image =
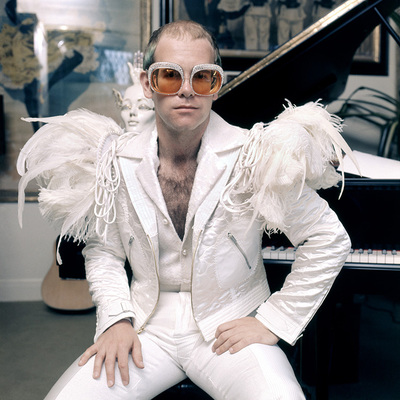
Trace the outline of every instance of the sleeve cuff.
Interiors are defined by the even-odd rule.
[[[120,320],[124,319],[128,319],[131,323],[133,318],[135,318],[135,314],[132,303],[126,299],[121,301],[114,302],[107,307],[102,310],[103,311],[98,312],[96,333],[94,338],[94,342],[96,342],[101,334],[104,332],[111,326]]]
[[[285,341],[293,346],[302,335],[302,332],[298,332],[299,328],[295,326],[289,321],[285,320],[282,316],[272,305],[264,303],[264,304],[260,306],[255,317],[257,319],[273,333],[281,339]],[[268,314],[268,318],[265,317],[265,314]]]

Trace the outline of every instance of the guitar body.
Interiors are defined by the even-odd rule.
[[[75,243],[62,239],[60,246],[60,253],[63,263],[60,267],[56,261],[56,257],[51,267],[43,280],[41,290],[43,300],[46,305],[53,309],[60,311],[68,311],[73,312],[90,310],[94,307],[89,290],[88,282],[85,278],[84,261],[81,251],[84,245]],[[57,238],[55,249],[55,254],[59,239]]]

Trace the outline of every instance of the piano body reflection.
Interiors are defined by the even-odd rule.
[[[400,236],[398,232],[400,225],[400,180],[375,180],[364,178],[347,179],[343,196],[338,201],[339,189],[335,188],[319,192],[336,212],[349,233],[354,249],[324,303],[306,330],[300,344],[303,357],[300,368],[303,381],[309,379],[316,388],[316,396],[318,400],[328,399],[328,386],[332,379],[332,369],[341,351],[344,358],[336,363],[343,379],[346,373],[357,380],[358,346],[358,336],[357,315],[347,313],[356,308],[351,302],[355,294],[377,293],[382,294],[391,293],[398,296],[400,284]],[[229,122],[248,128],[258,121],[268,122],[281,112],[286,99],[297,105],[320,99],[324,105],[336,100],[345,89],[354,54],[367,35],[379,24],[386,28],[399,45],[400,39],[387,25],[387,17],[400,5],[399,0],[349,0],[313,25],[253,65],[222,88],[219,99],[213,104],[213,109]],[[295,250],[283,235],[274,235],[269,239],[265,237],[263,254],[268,277],[272,291],[279,289],[288,273],[295,255]],[[337,321],[334,315],[336,304],[345,304],[349,298],[346,318]],[[343,337],[343,344],[332,350],[332,330],[336,330],[335,337]],[[313,365],[305,368],[303,362]]]

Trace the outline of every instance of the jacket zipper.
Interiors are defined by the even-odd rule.
[[[204,230],[201,230],[198,236],[195,249],[192,257],[191,270],[191,281],[190,285],[191,301],[191,306],[193,318],[197,327],[203,338],[204,340],[204,337],[199,327],[196,319],[195,316],[193,304],[193,283],[194,265],[195,257],[197,253],[201,235],[203,231]]]
[[[229,232],[228,231],[228,236],[229,238],[234,244],[243,256],[245,260],[248,267],[248,269],[250,269],[252,268],[245,253],[239,244],[234,236]]]
[[[147,238],[151,246],[152,251],[153,255],[155,268],[157,277],[158,285],[158,294],[156,303],[152,311],[149,315],[148,317],[139,329],[138,328],[137,334],[139,334],[144,331],[146,325],[153,315],[158,305],[160,297],[160,279],[158,270],[157,266],[157,262],[153,244],[149,236],[147,234]]]

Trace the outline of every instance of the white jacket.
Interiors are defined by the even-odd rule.
[[[212,112],[209,126],[202,140],[192,197],[196,200],[187,217],[187,222],[192,228],[192,244],[190,252],[192,273],[191,293],[194,318],[205,340],[213,340],[216,329],[221,323],[246,316],[257,309],[257,318],[279,337],[293,345],[297,340],[327,295],[350,250],[350,240],[342,225],[326,202],[317,195],[314,187],[329,186],[324,180],[339,180],[326,162],[317,175],[310,160],[320,156],[313,155],[315,143],[303,137],[314,136],[296,122],[280,121],[271,127],[279,132],[278,140],[287,135],[294,143],[294,162],[287,163],[287,142],[280,147],[274,144],[268,160],[276,156],[278,161],[270,165],[273,175],[268,177],[261,200],[251,192],[259,187],[255,177],[249,186],[246,173],[251,169],[256,177],[265,165],[249,168],[243,165],[249,158],[248,150],[249,132],[228,124]],[[154,192],[158,182],[153,163],[156,152],[156,130],[133,136],[109,136],[100,144],[101,154],[112,155],[97,164],[113,165],[113,174],[109,181],[117,182],[116,189],[108,190],[107,211],[115,207],[115,221],[107,224],[106,239],[98,234],[91,235],[84,250],[86,259],[87,277],[97,310],[97,325],[95,339],[111,325],[123,318],[133,318],[135,328],[140,334],[156,308],[160,292],[158,254],[157,207]],[[281,290],[270,295],[261,253],[261,239],[265,225],[269,228],[282,230],[293,244],[298,247],[292,269]],[[43,214],[52,220],[53,206],[47,201],[49,193],[42,195]],[[132,268],[134,280],[129,288],[124,267],[126,256]],[[295,140],[305,141],[309,154],[296,156],[299,147]],[[257,150],[270,151],[264,134],[262,146],[254,134]],[[83,216],[89,231],[91,218],[88,211]],[[50,178],[49,191],[60,189],[52,187]],[[259,174],[264,183],[267,174]]]
[[[213,340],[218,324],[245,316],[258,308],[257,318],[279,337],[291,343],[295,342],[325,298],[350,249],[350,243],[347,235],[336,216],[314,190],[306,186],[297,200],[298,185],[294,185],[288,196],[290,200],[289,211],[284,217],[284,232],[295,246],[299,245],[293,269],[281,291],[270,297],[261,251],[261,239],[265,222],[261,217],[251,222],[252,214],[228,212],[219,199],[232,174],[241,148],[246,139],[244,131],[228,124],[213,112],[209,128],[203,138],[196,175],[202,179],[200,183],[194,184],[192,198],[199,199],[194,210],[189,211],[188,220],[193,219],[193,236],[190,254],[192,261],[192,302],[194,317],[205,339]],[[121,186],[117,203],[117,222],[110,227],[105,245],[101,239],[89,240],[85,250],[88,279],[95,303],[98,307],[98,321],[96,338],[107,328],[121,318],[133,317],[137,331],[142,331],[157,306],[159,293],[158,258],[157,206],[154,197],[154,186],[159,184],[151,161],[156,150],[156,137],[154,131],[133,137],[117,154],[124,182]],[[129,291],[123,267],[126,255],[133,270],[133,281]]]

